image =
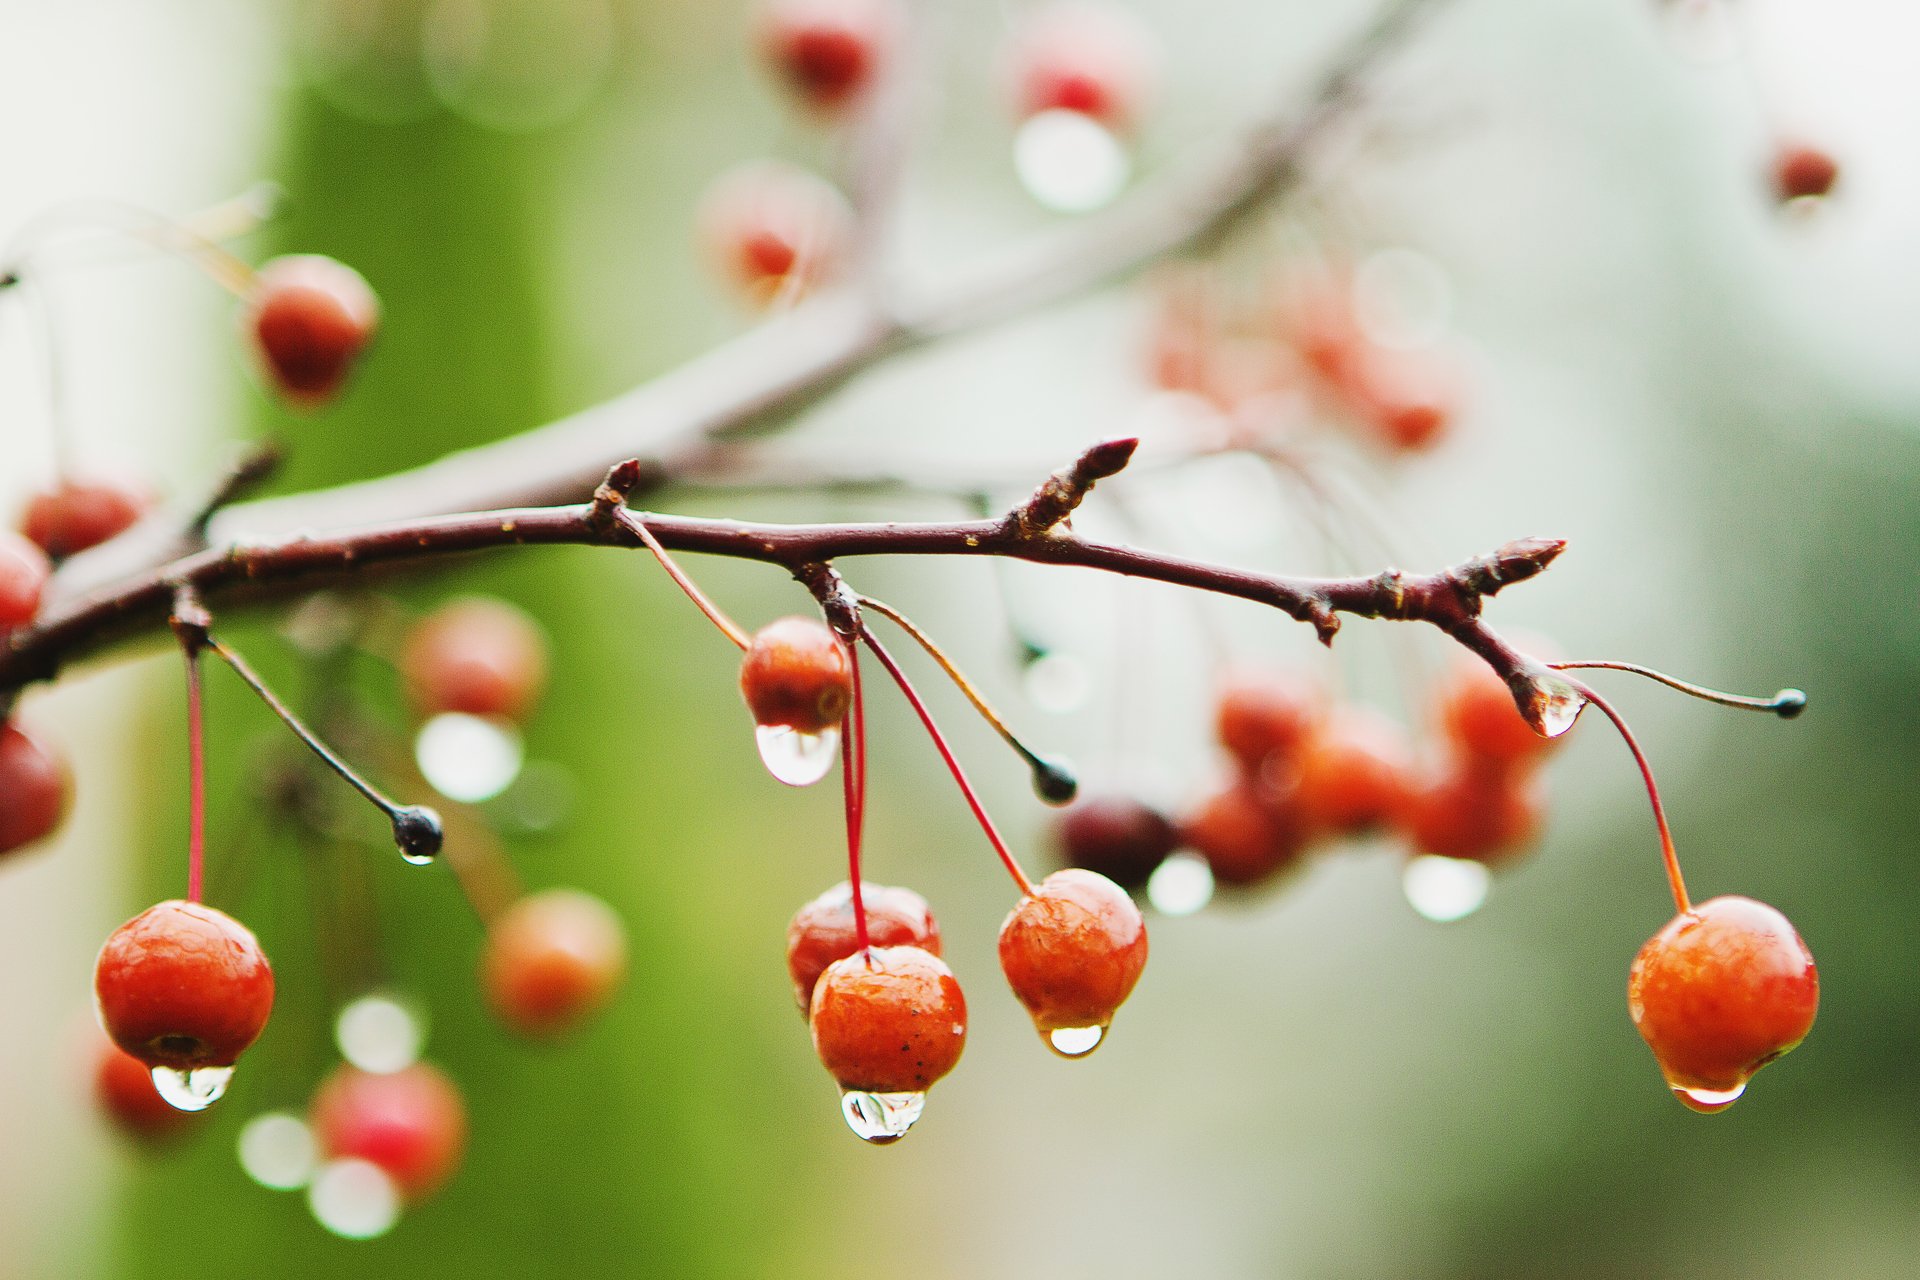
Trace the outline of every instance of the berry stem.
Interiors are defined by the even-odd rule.
[[[848,645],[851,685],[848,708],[843,721],[842,768],[849,881],[858,947],[863,954],[869,950],[869,932],[862,887],[861,858],[866,786],[865,729],[863,694],[857,646]]]
[[[204,884],[205,840],[205,771],[203,686],[200,663],[200,645],[188,641],[184,647],[187,688],[190,815],[187,901],[197,903],[202,900]]]
[[[1805,708],[1807,699],[1804,692],[1796,688],[1783,688],[1769,698],[1729,694],[1685,681],[1639,664],[1607,660],[1582,660],[1546,664],[1554,670],[1595,669],[1622,671],[1642,676],[1699,699],[1724,706],[1770,712],[1784,719],[1796,718]]]
[[[1644,781],[1658,830],[1664,864],[1671,891],[1679,914],[1687,914],[1692,910],[1668,822],[1651,767],[1631,730],[1622,716],[1613,706],[1581,681],[1574,679],[1569,682],[1592,705],[1599,709],[1613,724],[1631,753]]]
[[[872,651],[916,712],[963,795],[1006,869],[1024,895],[1031,896],[1034,890],[1032,884],[996,828],[973,787],[919,694],[885,648],[870,631],[862,627],[859,637]]]
[[[1006,744],[1025,761],[1034,776],[1036,789],[1048,796],[1054,794],[1051,788],[1065,784],[1069,791],[1067,798],[1071,799],[1072,777],[1059,762],[1048,759],[1026,746],[951,659],[930,637],[906,616],[885,602],[863,595],[856,598],[860,607],[880,613],[895,623],[923,648]]]
[[[751,637],[707,596],[677,564],[641,519],[627,508],[621,507],[615,511],[615,519],[639,538],[678,586],[722,633],[743,651],[750,647]]]

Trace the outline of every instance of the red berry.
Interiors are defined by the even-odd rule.
[[[379,317],[378,298],[357,271],[333,259],[317,255],[293,255],[273,259],[257,270],[247,322],[266,370],[282,396],[296,404],[311,408],[334,398],[375,331]]]
[[[1011,56],[1017,110],[1023,119],[1047,110],[1065,110],[1085,115],[1111,129],[1125,130],[1137,120],[1152,92],[1157,71],[1156,43],[1150,33],[1127,12],[1103,4],[1063,0],[1034,13],[1014,39]]]
[[[1780,147],[1773,160],[1772,177],[1776,198],[1783,203],[1795,199],[1824,197],[1831,192],[1839,177],[1839,167],[1834,158],[1824,150],[1804,144],[1788,144]]]
[[[811,173],[780,162],[762,161],[738,167],[717,180],[702,202],[698,217],[701,241],[723,277],[736,285],[756,306],[791,301],[838,274],[851,249],[852,213],[845,199],[835,188]]]
[[[177,1136],[194,1124],[197,1113],[174,1108],[157,1090],[149,1067],[100,1035],[94,1050],[93,1087],[97,1105],[115,1128],[131,1137],[145,1141],[161,1141]]]
[[[916,946],[878,947],[837,960],[824,971],[814,990],[809,1018],[815,1050],[824,1066],[844,1090],[872,1093],[920,1093],[951,1071],[961,1057],[966,1035],[966,1007],[961,987],[941,959]]]
[[[103,946],[96,965],[95,989],[102,1026],[117,1045],[149,1066],[182,1070],[230,1065],[259,1037],[271,1011],[274,992],[273,973],[252,932],[229,916],[204,904],[172,900],[157,904],[116,929]]]
[[[1207,798],[1180,825],[1181,842],[1206,860],[1216,882],[1224,885],[1249,886],[1265,881],[1298,864],[1307,850],[1309,831],[1297,812],[1277,803],[1252,779],[1242,778]]]
[[[802,734],[817,734],[841,724],[851,699],[851,663],[844,646],[825,624],[814,618],[791,616],[776,620],[755,633],[743,660],[739,681],[742,694],[757,725],[786,727]]]
[[[0,722],[0,855],[45,838],[58,827],[66,812],[71,798],[72,779],[63,760],[13,722]]]
[[[1340,388],[1368,427],[1391,449],[1412,453],[1432,446],[1442,438],[1455,415],[1459,393],[1457,373],[1434,356],[1364,344],[1353,353],[1344,371]]]
[[[1158,866],[1180,843],[1174,824],[1158,810],[1120,794],[1081,798],[1059,816],[1054,828],[1055,841],[1064,864],[1096,872],[1127,889],[1141,889]]]
[[[482,988],[494,1012],[511,1028],[530,1037],[552,1036],[571,1030],[606,1003],[625,975],[626,936],[620,919],[603,900],[575,889],[551,889],[520,899],[489,924],[480,970]]]
[[[1485,662],[1463,655],[1452,663],[1438,696],[1438,721],[1443,732],[1466,756],[1498,766],[1537,760],[1559,741],[1537,734],[1522,717],[1510,688]]]
[[[1408,793],[1399,819],[1416,852],[1497,864],[1519,855],[1537,837],[1545,812],[1541,781],[1530,772],[1470,763],[1456,763],[1437,776],[1415,785]]]
[[[1097,1047],[1115,1012],[1132,992],[1147,960],[1148,942],[1142,914],[1122,888],[1104,877],[1085,869],[1072,868],[1051,874],[1013,909],[1000,928],[998,947],[1001,967],[1014,994],[1026,1007],[1049,1045],[1065,1056],[1080,1056]],[[1071,1033],[1092,1031],[1091,1037]]]
[[[541,626],[520,609],[495,598],[471,597],[442,606],[412,628],[399,662],[411,699],[423,717],[449,712],[518,720],[526,715],[543,691],[547,674],[547,643]]]
[[[899,16],[891,0],[770,0],[760,18],[760,44],[767,60],[782,83],[808,107],[824,115],[838,114],[871,87],[881,61],[891,52]]]
[[[457,1169],[464,1152],[467,1130],[466,1108],[458,1089],[442,1072],[426,1063],[417,1063],[397,1072],[377,1075],[343,1064],[320,1086],[311,1105],[310,1122],[320,1150],[330,1159],[358,1158],[383,1169],[406,1199],[416,1201],[432,1193]]]
[[[1756,1071],[1801,1043],[1811,1027],[1818,1007],[1818,975],[1811,955],[1789,921],[1776,909],[1746,897],[1724,896],[1701,903],[1675,917],[1643,946],[1631,966],[1628,985],[1629,1013],[1680,1100],[1697,1111],[1719,1111],[1732,1104]]]
[[[855,953],[859,948],[849,883],[842,881],[802,907],[791,920],[787,934],[787,961],[797,1003],[803,1015],[808,1013],[819,976],[833,963]],[[935,957],[942,955],[939,928],[923,896],[909,889],[862,881],[862,894],[871,945],[878,947],[913,946]]]
[[[38,613],[43,592],[51,573],[51,565],[45,552],[33,542],[10,531],[0,529],[0,632],[31,622]]]
[[[65,558],[110,540],[135,524],[155,503],[151,492],[140,486],[112,476],[63,480],[53,489],[37,493],[29,502],[22,517],[21,532],[54,559]]]
[[[1303,678],[1289,673],[1244,670],[1230,673],[1216,696],[1216,731],[1219,741],[1248,773],[1277,772],[1290,775],[1301,751],[1325,714],[1324,698],[1318,688]]]
[[[1404,807],[1412,768],[1405,733],[1395,722],[1363,708],[1343,707],[1332,713],[1310,740],[1302,755],[1297,799],[1304,823],[1312,831],[1342,835],[1360,834],[1391,821]]]

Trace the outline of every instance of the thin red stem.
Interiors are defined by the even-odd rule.
[[[863,627],[861,638],[888,672],[917,714],[982,828],[1003,864],[1023,894],[1032,896],[1033,886],[995,826],[970,782],[928,709],[909,680],[880,642]]]
[[[204,880],[205,842],[205,769],[203,697],[199,646],[190,645],[185,649],[188,704],[190,819],[187,901],[196,903],[202,901]]]
[[[1643,778],[1659,833],[1663,860],[1671,891],[1679,913],[1686,914],[1692,910],[1668,822],[1651,767],[1631,730],[1619,712],[1608,702],[1581,681],[1569,680],[1586,700],[1601,711],[1613,724],[1630,751]]]
[[[642,520],[625,507],[616,511],[616,519],[640,539],[672,579],[703,613],[740,649],[746,650],[752,641],[750,635],[712,601],[677,564]]]
[[[847,712],[844,718],[841,765],[845,808],[850,888],[858,948],[865,955],[870,945],[862,882],[861,859],[866,783],[865,734],[863,695],[857,647],[848,645],[851,679],[851,690]]]

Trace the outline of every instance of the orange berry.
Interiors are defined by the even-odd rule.
[[[292,255],[273,259],[257,270],[247,321],[266,371],[281,394],[296,405],[313,408],[334,398],[372,337],[379,321],[379,300],[358,272],[334,259],[318,255]]]
[[[599,898],[574,889],[550,889],[519,899],[490,923],[480,963],[481,986],[494,1013],[513,1030],[530,1037],[551,1037],[571,1030],[607,1003],[626,974],[626,932],[617,914]]]
[[[328,1159],[358,1158],[383,1169],[406,1199],[416,1202],[438,1189],[457,1168],[464,1154],[467,1131],[466,1107],[457,1088],[443,1073],[423,1061],[394,1073],[374,1074],[346,1065],[337,1068],[317,1090],[310,1111],[311,1126],[320,1149]]]
[[[445,604],[419,621],[409,633],[398,664],[411,700],[422,717],[448,712],[518,720],[526,715],[543,692],[547,675],[547,642],[541,626],[521,610],[499,599],[471,597]]]
[[[787,727],[800,734],[818,734],[841,723],[851,699],[851,664],[845,647],[825,624],[814,618],[791,616],[776,620],[755,633],[743,659],[740,676],[741,693],[758,725]]]
[[[787,961],[797,1003],[804,1017],[808,1013],[819,976],[833,963],[859,950],[850,884],[842,881],[799,909],[789,924],[787,935]],[[880,947],[915,946],[936,957],[942,955],[939,928],[924,898],[913,890],[862,881],[862,898],[866,913],[870,945]]]
[[[102,1025],[117,1046],[148,1065],[184,1070],[231,1065],[260,1035],[272,1010],[274,974],[251,931],[224,913],[200,903],[172,900],[157,904],[116,929],[103,946],[96,963],[95,990]]]

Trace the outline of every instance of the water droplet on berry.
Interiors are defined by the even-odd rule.
[[[848,1125],[857,1136],[870,1143],[882,1146],[901,1139],[919,1118],[924,1108],[926,1096],[924,1092],[871,1092],[848,1090],[842,1095],[842,1110]]]
[[[386,1074],[404,1070],[418,1060],[424,1045],[425,1033],[422,1023],[412,1010],[388,994],[374,993],[357,998],[342,1009],[335,1023],[335,1038],[342,1055],[352,1065],[370,1073]]]
[[[319,1170],[308,1189],[308,1205],[316,1220],[331,1233],[348,1239],[365,1240],[385,1234],[398,1220],[402,1203],[399,1190],[391,1177],[377,1165],[363,1159],[349,1158],[329,1162]]]
[[[1677,1099],[1691,1110],[1704,1114],[1712,1114],[1725,1110],[1742,1096],[1747,1084],[1743,1082],[1728,1090],[1709,1090],[1675,1085],[1671,1086]]]
[[[1041,112],[1026,120],[1014,138],[1014,166],[1022,184],[1035,201],[1051,211],[1067,213],[1089,212],[1106,206],[1124,189],[1131,175],[1131,161],[1121,142],[1105,127],[1082,113],[1056,109]]]
[[[1458,921],[1474,913],[1484,904],[1490,892],[1491,874],[1484,864],[1473,860],[1424,855],[1409,859],[1402,873],[1402,891],[1410,906],[1425,919],[1441,923]]]
[[[433,717],[423,725],[415,742],[415,758],[422,774],[434,789],[451,799],[465,803],[479,803],[496,797],[518,777],[524,761],[524,748],[518,731],[509,723],[450,711]]]
[[[1095,1025],[1091,1026],[1068,1028],[1056,1028],[1045,1033],[1045,1038],[1050,1048],[1061,1057],[1072,1059],[1084,1057],[1090,1054],[1103,1042],[1106,1026]]]
[[[1084,664],[1070,655],[1050,651],[1033,661],[1024,674],[1024,684],[1027,697],[1038,708],[1052,713],[1063,714],[1073,711],[1084,703],[1090,690],[1091,680]]]
[[[1186,916],[1198,912],[1209,903],[1214,893],[1215,883],[1211,868],[1205,860],[1189,852],[1176,852],[1164,860],[1150,875],[1146,889],[1148,900],[1157,911],[1167,916]]]
[[[778,781],[794,787],[809,786],[821,780],[832,767],[839,746],[840,732],[837,728],[829,728],[817,734],[801,733],[785,725],[759,725],[755,731],[756,746],[763,764]]]
[[[317,1159],[316,1143],[308,1126],[295,1116],[284,1112],[267,1112],[253,1117],[242,1127],[238,1139],[238,1158],[244,1172],[262,1186],[276,1190],[296,1190],[306,1185],[312,1175]]]
[[[184,1070],[162,1066],[152,1068],[151,1075],[155,1087],[165,1101],[178,1110],[192,1112],[204,1110],[224,1096],[234,1073],[233,1065],[200,1067]]]
[[[1538,731],[1548,738],[1557,738],[1571,729],[1587,704],[1586,698],[1569,681],[1555,675],[1549,674],[1534,678],[1535,700],[1534,705]]]

